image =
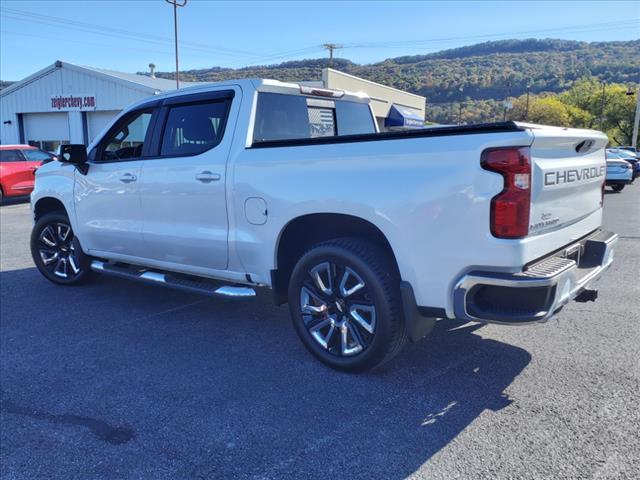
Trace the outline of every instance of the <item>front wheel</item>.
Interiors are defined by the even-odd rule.
[[[612,185],[612,187],[613,191],[618,192],[620,192],[624,189],[625,185],[623,184],[614,184],[616,185]]]
[[[289,302],[294,326],[298,335],[307,349],[322,362],[335,369],[354,372],[369,370],[394,357],[406,343],[407,337],[401,307],[398,276],[391,258],[379,247],[366,241],[354,238],[343,238],[320,243],[309,250],[296,264],[289,283]]]
[[[83,283],[90,279],[93,275],[90,265],[90,258],[83,253],[78,240],[73,233],[68,217],[63,211],[47,213],[37,220],[31,235],[31,252],[34,263],[42,275],[54,283],[62,285],[74,285]]]

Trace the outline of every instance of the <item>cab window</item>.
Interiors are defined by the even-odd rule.
[[[142,157],[142,151],[149,126],[153,114],[153,110],[143,110],[126,117],[112,130],[108,136],[103,142],[101,161],[113,161],[137,158]]]
[[[162,139],[160,156],[183,156],[200,154],[218,145],[222,139],[230,104],[230,100],[225,99],[203,103],[196,103],[185,105],[176,105],[169,109]]]
[[[303,139],[344,135],[369,134],[376,132],[374,121],[370,108],[367,103],[342,100],[313,98],[300,95],[291,95],[268,92],[260,92],[258,96],[254,129],[254,143],[269,141]]]

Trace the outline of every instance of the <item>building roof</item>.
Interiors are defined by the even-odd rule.
[[[4,96],[25,86],[41,78],[59,68],[64,68],[112,80],[123,85],[146,91],[151,94],[173,90],[175,90],[175,81],[167,79],[117,71],[88,66],[78,65],[58,60],[51,65],[27,77],[8,86],[0,91],[0,96]],[[181,85],[188,86],[199,85],[199,82],[181,82]]]
[[[77,67],[91,71],[99,74],[114,77],[129,82],[137,84],[157,90],[162,91],[174,90],[176,86],[175,80],[149,76],[132,73],[128,73],[82,65],[75,65]],[[181,81],[180,83],[189,86],[195,84],[192,82],[185,82]]]

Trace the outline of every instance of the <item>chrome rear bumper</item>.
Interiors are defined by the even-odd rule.
[[[603,274],[613,261],[614,247],[619,237],[615,233],[599,230],[574,244],[571,244],[555,254],[526,267],[521,273],[509,274],[481,271],[473,271],[463,276],[458,282],[454,290],[454,311],[457,319],[504,324],[522,324],[545,321],[553,317],[562,307],[575,298]]]

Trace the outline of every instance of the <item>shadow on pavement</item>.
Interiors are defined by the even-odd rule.
[[[76,475],[107,476],[120,472],[136,478],[284,478],[405,478],[434,456],[484,412],[500,410],[511,403],[505,390],[530,362],[531,356],[523,349],[480,336],[481,325],[442,320],[427,339],[411,345],[393,361],[372,373],[361,375],[337,373],[314,361],[294,335],[286,307],[274,307],[265,292],[251,303],[209,299],[104,277],[88,287],[66,288],[50,285],[32,268],[1,273],[0,373],[2,380],[2,474],[11,474],[19,465],[44,466],[50,478],[70,478]],[[104,424],[129,429],[131,441],[108,445],[88,426]],[[79,438],[85,439],[81,458],[75,446]]]

